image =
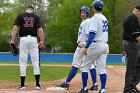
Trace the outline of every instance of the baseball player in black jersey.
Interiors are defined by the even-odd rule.
[[[36,90],[40,90],[41,89],[39,81],[40,79],[40,75],[39,58],[39,52],[38,47],[41,48],[43,47],[43,41],[44,43],[43,36],[44,36],[43,31],[42,24],[40,18],[36,15],[34,13],[34,7],[30,5],[28,7],[27,5],[26,12],[22,13],[17,16],[13,25],[14,25],[12,30],[11,37],[12,35],[11,42],[9,43],[14,43],[15,37],[18,30],[18,28],[20,28],[19,31],[20,40],[19,51],[20,52],[19,56],[20,72],[21,83],[19,87],[17,88],[21,89],[25,89],[26,88],[24,82],[25,82],[26,72],[27,63],[28,53],[30,54],[33,68],[34,70],[34,74],[36,82],[36,86],[35,88]],[[39,40],[40,40],[38,44],[37,41],[37,33],[39,36]]]
[[[125,84],[123,93],[140,93],[140,92],[137,88],[136,86],[139,82],[139,81],[138,77],[140,72],[138,72],[140,68],[140,62],[138,60],[139,53],[140,51],[139,51],[140,35],[140,28],[138,18],[140,18],[140,6],[136,6],[131,14],[129,14],[126,18],[125,16],[123,27],[124,29],[123,34],[123,38],[124,42],[123,44],[125,53],[127,54],[126,59],[127,57],[127,64],[125,78]]]

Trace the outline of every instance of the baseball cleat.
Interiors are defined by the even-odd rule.
[[[21,85],[17,87],[18,89],[23,90],[27,87],[24,86],[26,85],[22,86]]]
[[[128,87],[130,88],[125,88],[123,92],[124,93],[140,93],[140,92],[139,88],[138,90],[137,87]]]
[[[91,91],[98,91],[98,85],[93,85],[95,86],[92,86],[88,89]]]
[[[36,90],[40,90],[42,88],[40,86],[36,86],[35,89]]]
[[[132,89],[130,88],[125,88],[123,92],[124,93],[133,93]]]
[[[68,91],[69,87],[69,84],[67,84],[64,82],[61,83],[56,85],[58,87],[66,88]]]
[[[137,87],[133,87],[131,88],[134,93],[140,93],[140,91]]]
[[[105,93],[105,89],[102,89],[98,92],[101,93]]]
[[[88,89],[84,91],[82,88],[79,92],[74,92],[77,93],[89,93],[88,90]]]

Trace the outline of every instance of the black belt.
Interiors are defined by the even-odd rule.
[[[96,42],[100,43],[100,41],[94,41],[92,42]],[[105,42],[103,43],[107,43],[109,42]]]
[[[33,37],[37,37],[38,36],[30,35],[24,35],[19,37],[25,37],[29,36]]]
[[[135,43],[139,43],[135,40],[122,40],[125,42]]]
[[[127,40],[123,40],[123,44],[128,44],[126,45],[135,46],[133,45],[138,46],[139,46],[139,43],[138,42],[134,40],[135,41]]]

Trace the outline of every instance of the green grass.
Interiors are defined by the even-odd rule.
[[[39,80],[44,81],[48,81],[55,80],[63,78],[67,76],[70,70],[70,67],[60,67],[50,66],[52,67],[45,66],[41,66],[41,79]],[[6,80],[7,81],[19,82],[20,81],[19,78],[20,80],[19,75],[19,66],[0,66],[0,81]],[[27,68],[27,72],[26,81],[29,82],[33,82],[34,80],[33,70],[32,66],[28,66]],[[71,65],[71,63],[59,62],[41,62],[41,64],[66,64]],[[116,66],[124,66],[127,64],[123,63],[107,63],[107,65]],[[2,63],[9,64],[18,64],[18,62],[0,62],[0,64],[4,64]],[[31,64],[31,62],[28,62],[28,64]],[[80,72],[79,70],[78,72]]]
[[[41,64],[53,64],[51,65],[56,64],[57,64],[64,65],[62,64],[67,65],[71,65],[73,63],[69,62],[41,62]],[[122,66],[125,66],[127,64],[120,62],[116,63],[110,62],[112,63],[107,63],[107,65]],[[0,62],[0,64],[18,64],[18,62]],[[31,62],[28,62],[28,64],[31,64]]]
[[[73,63],[69,62],[41,62],[41,64],[69,64],[67,65],[71,64],[70,65]],[[18,64],[18,62],[0,62],[0,64]],[[28,62],[28,64],[31,64],[31,62]]]
[[[60,79],[66,77],[70,69],[69,67],[41,67],[41,79],[39,80],[44,81],[48,81]],[[0,69],[0,81],[7,80],[5,81],[9,81],[18,82],[19,80],[19,67],[17,66],[1,66]],[[27,69],[27,73],[26,80],[27,82],[31,82],[34,81],[33,68],[30,66],[28,66]]]

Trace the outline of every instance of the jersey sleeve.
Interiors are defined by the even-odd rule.
[[[86,24],[85,22],[85,27],[86,35],[90,34],[89,33],[89,26],[90,20],[91,19],[87,20]]]
[[[131,35],[135,38],[139,36],[140,36],[140,28],[139,23],[137,19],[133,17],[133,19],[132,17],[129,21],[129,26],[131,33]]]
[[[98,28],[98,21],[96,17],[94,16],[93,16],[90,21],[89,26],[89,30],[87,31],[92,32],[96,33]]]
[[[21,15],[18,15],[15,20],[13,25],[15,25],[19,27],[20,25],[20,21]]]
[[[39,16],[37,16],[37,28],[43,27],[42,26],[42,22]]]

